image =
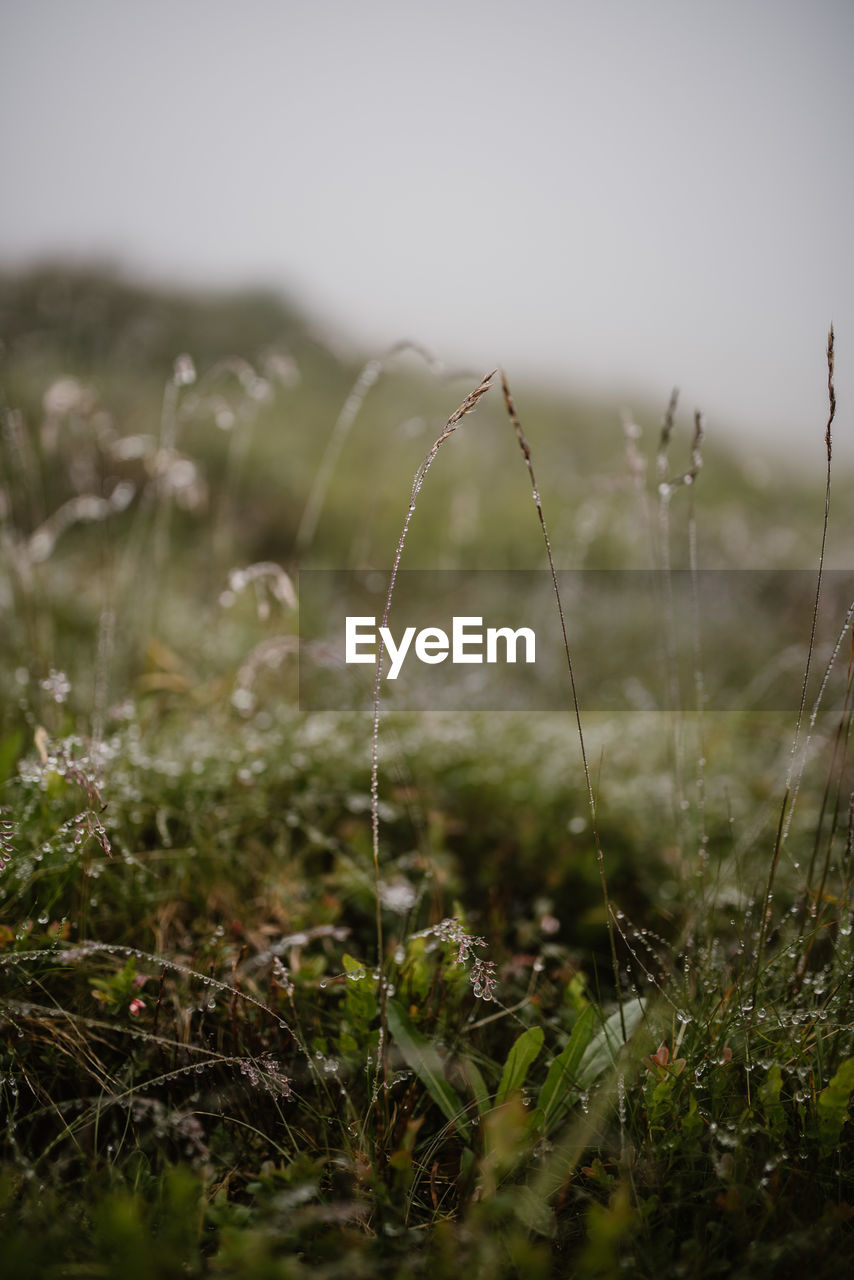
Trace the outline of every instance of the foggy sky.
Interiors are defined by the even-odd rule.
[[[680,0],[423,0],[145,0],[0,0],[0,260],[7,266],[59,251],[114,259],[164,280],[280,286],[370,354],[403,337],[419,340],[450,361],[505,367],[517,383],[530,373],[583,392],[599,388],[662,405],[678,383],[685,409],[704,408],[709,428],[813,452],[820,470],[827,400],[824,345],[831,320],[837,333],[838,449],[854,457],[853,159],[854,7],[849,0],[724,0],[703,4]]]

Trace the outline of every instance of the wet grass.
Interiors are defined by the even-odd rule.
[[[794,754],[797,708],[811,628],[805,615],[790,712],[584,714],[584,672],[577,672],[587,776],[568,678],[552,713],[382,713],[372,762],[371,716],[297,709],[298,568],[391,566],[417,468],[481,374],[455,378],[398,352],[370,375],[330,352],[272,300],[217,304],[160,298],[96,277],[38,277],[4,284],[2,537],[0,1003],[2,1017],[0,1231],[10,1275],[402,1276],[779,1276],[808,1261],[813,1276],[833,1275],[853,1251],[851,917],[850,637],[838,655],[842,694],[812,706],[825,654],[818,655]],[[700,471],[677,406],[666,451],[654,414],[639,435],[603,408],[555,404],[517,387],[515,401],[557,567],[815,566],[821,541],[823,424],[817,424],[816,486],[749,472],[706,436]],[[406,567],[544,567],[543,541],[513,426],[493,389],[436,455],[406,533]],[[826,564],[844,564],[848,488],[835,479]]]

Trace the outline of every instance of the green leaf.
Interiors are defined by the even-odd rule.
[[[575,1023],[569,1041],[561,1053],[552,1063],[540,1093],[534,1117],[536,1125],[548,1130],[568,1108],[572,1101],[578,1096],[579,1088],[577,1077],[581,1061],[593,1035],[595,1016],[594,1006],[588,1005]]]
[[[479,1116],[483,1116],[491,1107],[491,1100],[484,1077],[474,1061],[470,1058],[460,1058],[458,1065],[459,1069],[472,1093],[476,1101]]]
[[[578,1073],[579,1083],[583,1088],[587,1088],[606,1070],[616,1064],[623,1043],[622,1026],[619,1009],[602,1024],[599,1031],[591,1041],[580,1064]],[[623,1002],[623,1014],[627,1038],[631,1035],[639,1023],[644,1011],[643,1001],[638,997]]]
[[[343,964],[348,977],[346,988],[345,1001],[346,1018],[351,1032],[358,1038],[365,1039],[369,1033],[368,1028],[377,1013],[377,1003],[375,993],[375,980],[363,964],[346,952],[343,957]]]
[[[513,1186],[512,1195],[509,1206],[515,1215],[529,1230],[545,1237],[554,1236],[556,1231],[555,1216],[551,1206],[538,1195],[534,1189],[524,1184]]]
[[[4,782],[14,776],[16,763],[23,751],[24,743],[23,732],[17,729],[0,740],[0,782]]]
[[[674,1093],[675,1077],[667,1075],[655,1084],[647,1102],[647,1117],[651,1132],[659,1134],[669,1128],[675,1123],[676,1115],[676,1110],[674,1102]]]
[[[688,1143],[698,1143],[706,1130],[700,1114],[696,1097],[693,1092],[689,1095],[688,1110],[681,1120],[681,1126],[683,1134]]]
[[[848,1108],[852,1091],[854,1091],[854,1057],[845,1060],[829,1083],[819,1094],[817,1102],[820,1146],[823,1154],[831,1154],[838,1146],[843,1127],[848,1117]]]
[[[782,1074],[779,1065],[773,1064],[769,1070],[765,1081],[758,1091],[770,1135],[776,1141],[782,1140],[785,1134],[786,1122],[785,1110],[780,1098],[782,1086]]]
[[[520,1089],[527,1075],[529,1069],[541,1050],[544,1038],[544,1033],[541,1027],[531,1027],[521,1034],[512,1046],[505,1063],[495,1102],[497,1107],[502,1105],[512,1093]]]
[[[448,1120],[454,1124],[464,1138],[469,1139],[469,1127],[465,1120],[465,1108],[458,1095],[445,1079],[444,1066],[441,1056],[432,1043],[415,1028],[403,1008],[395,1000],[388,1000],[387,1017],[389,1029],[408,1066],[412,1068]]]

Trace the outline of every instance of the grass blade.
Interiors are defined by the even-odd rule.
[[[505,1062],[499,1087],[495,1101],[497,1106],[502,1105],[512,1093],[520,1089],[531,1066],[539,1054],[544,1040],[544,1033],[541,1027],[531,1027],[521,1034],[513,1044]]]
[[[456,1126],[463,1137],[468,1139],[469,1127],[465,1120],[465,1108],[459,1096],[446,1080],[442,1058],[431,1042],[416,1029],[403,1009],[396,1001],[389,999],[387,1003],[387,1019],[390,1032],[408,1066],[414,1071],[447,1119]]]
[[[561,1053],[552,1063],[541,1091],[535,1115],[535,1124],[545,1130],[558,1120],[579,1092],[578,1074],[581,1062],[593,1036],[595,1019],[594,1007],[590,1005],[583,1011],[573,1028],[569,1041]]]

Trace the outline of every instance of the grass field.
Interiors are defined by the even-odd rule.
[[[5,1272],[14,1276],[439,1277],[788,1276],[798,1264],[828,1278],[854,1256],[852,926],[851,636],[845,598],[811,647],[812,603],[794,620],[798,642],[778,653],[773,598],[763,622],[736,620],[723,640],[734,709],[586,709],[584,664],[561,670],[550,711],[299,710],[300,570],[357,570],[424,569],[549,571],[541,513],[555,570],[655,569],[664,585],[675,570],[811,570],[810,598],[849,565],[853,487],[834,473],[824,549],[826,422],[816,422],[813,474],[742,457],[675,404],[621,419],[619,411],[514,386],[515,428],[497,376],[472,405],[485,370],[448,371],[412,347],[360,364],[330,350],[297,313],[265,295],[170,298],[97,273],[46,271],[0,281],[0,610],[0,1013],[2,1017],[0,1231]],[[742,676],[758,651],[785,694],[779,708],[757,710]],[[706,663],[703,620],[678,653],[663,610],[661,652],[696,677]],[[638,666],[632,617],[615,618],[612,643],[630,682]]]

